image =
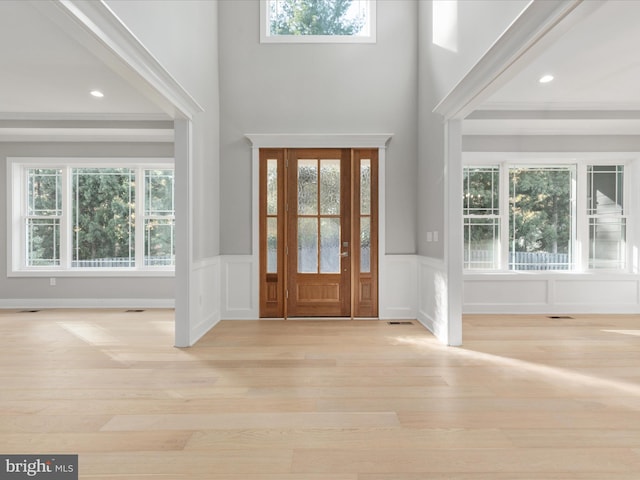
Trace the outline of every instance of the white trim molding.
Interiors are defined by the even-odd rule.
[[[383,283],[387,274],[386,235],[385,185],[386,171],[386,148],[393,134],[246,134],[245,137],[252,143],[252,228],[253,232],[252,243],[252,274],[253,304],[256,311],[256,319],[259,302],[259,168],[259,148],[377,148],[379,152],[378,159],[378,194],[379,200],[378,223],[378,263],[379,291],[383,293]],[[383,318],[387,311],[387,305],[384,297],[379,295],[379,316]]]
[[[170,298],[159,299],[151,298],[61,298],[26,298],[0,299],[0,309],[42,309],[75,308],[102,309],[106,308],[149,309],[172,309],[176,306],[174,299]]]
[[[253,148],[361,148],[385,148],[393,135],[392,133],[383,133],[381,134],[245,134],[245,137],[250,140]]]

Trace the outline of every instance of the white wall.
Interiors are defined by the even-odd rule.
[[[128,1],[124,0],[108,0],[107,4],[124,23],[204,110],[193,118],[191,124],[179,122],[176,129],[176,146],[176,178],[177,185],[185,186],[178,193],[182,205],[190,205],[176,212],[176,224],[187,240],[188,245],[181,244],[178,248],[181,255],[176,258],[180,264],[177,268],[176,327],[176,343],[180,346],[191,345],[219,320],[219,304],[212,292],[219,288],[219,269],[218,264],[220,229],[219,96],[218,73],[218,2],[203,0],[184,1],[174,0],[159,1],[149,0]]]
[[[7,218],[6,173],[6,157],[158,157],[173,158],[173,146],[169,144],[115,143],[39,143],[0,143],[0,225],[0,307],[12,308],[43,307],[169,307],[173,306],[175,282],[174,277],[57,277],[55,286],[49,286],[49,277],[7,277]]]

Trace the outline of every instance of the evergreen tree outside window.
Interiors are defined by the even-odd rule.
[[[265,43],[274,42],[297,43],[319,43],[354,42],[371,43],[375,42],[375,0],[261,0],[261,41]]]
[[[572,183],[575,175],[572,167],[518,167],[509,169],[510,196],[509,255],[510,270],[572,270],[572,253],[574,225]]]

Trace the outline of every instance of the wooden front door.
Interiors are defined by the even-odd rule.
[[[377,150],[365,149],[263,149],[260,153],[260,317],[374,317],[377,313]]]
[[[350,151],[345,149],[330,149],[313,150],[288,150],[288,203],[287,244],[288,248],[287,305],[288,316],[350,316],[351,299],[350,276]]]

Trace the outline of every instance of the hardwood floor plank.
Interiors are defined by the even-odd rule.
[[[253,429],[207,430],[194,433],[184,448],[190,450],[231,449],[262,449],[265,445],[287,449],[303,448],[308,449],[321,449],[329,445],[349,451],[356,450],[414,448],[417,444],[426,449],[503,448],[513,447],[513,443],[498,429],[477,430],[467,429],[412,429],[386,428],[347,428],[337,429],[315,428],[278,430],[274,429]]]
[[[597,456],[589,449],[501,449],[485,450],[481,449],[443,450],[415,449],[354,450],[348,451],[340,449],[298,449],[294,451],[293,462],[293,471],[302,473],[306,472],[383,473],[421,473],[425,475],[429,472],[451,473],[466,472],[484,473],[501,472],[521,472],[524,465],[529,473],[537,472],[543,479],[545,473],[551,471],[570,474],[575,473],[600,473],[603,479],[610,473],[636,473],[640,471],[640,459],[634,458],[633,451],[626,449],[597,449]]]
[[[381,427],[394,427],[400,425],[395,412],[357,413],[312,413],[282,412],[280,413],[240,413],[218,414],[174,414],[152,415],[117,415],[112,417],[109,422],[102,427],[102,431],[128,431],[226,429],[241,428],[270,428],[277,429],[296,428],[358,428]]]

